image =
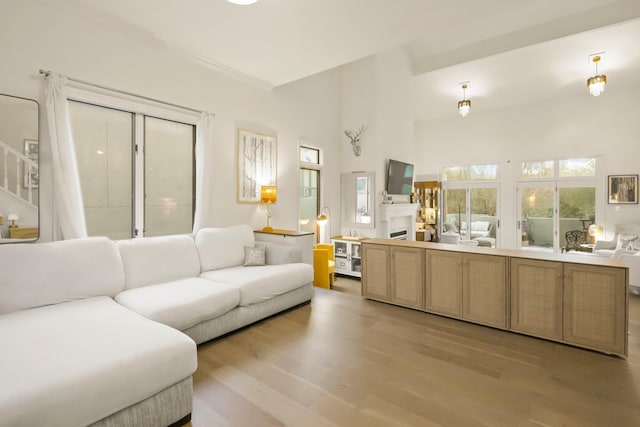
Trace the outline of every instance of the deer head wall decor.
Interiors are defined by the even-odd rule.
[[[345,134],[350,140],[352,147],[355,156],[360,156],[361,153],[360,138],[364,130],[364,126],[361,126],[360,128],[354,131],[348,129],[344,131]]]

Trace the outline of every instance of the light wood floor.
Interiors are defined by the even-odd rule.
[[[627,360],[363,299],[360,295],[360,282],[339,277],[334,290],[317,289],[312,303],[277,316],[228,336],[200,346],[198,353],[199,367],[194,376],[193,426],[423,426],[542,426],[613,427],[640,426],[640,297],[632,296],[630,304],[630,356]]]

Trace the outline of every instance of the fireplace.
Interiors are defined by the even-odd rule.
[[[378,237],[388,238],[400,240],[415,240],[415,229],[416,213],[420,206],[419,204],[411,204],[407,203],[403,204],[384,204],[379,206],[379,216],[380,226],[377,233]]]
[[[395,231],[391,231],[390,233],[390,237],[391,239],[400,240],[407,240],[408,233],[408,229],[406,228],[401,228],[403,229],[398,229]]]

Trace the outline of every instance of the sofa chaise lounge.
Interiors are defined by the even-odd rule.
[[[105,238],[90,238],[38,244],[0,245],[0,398],[0,426],[114,426],[161,426],[182,424],[189,419],[192,405],[192,376],[197,364],[196,345],[294,306],[310,301],[313,294],[313,268],[300,262],[300,249],[254,240],[250,226],[202,229],[195,235],[166,236],[113,242]],[[265,256],[265,265],[247,266],[245,252]],[[261,264],[252,258],[250,264]]]

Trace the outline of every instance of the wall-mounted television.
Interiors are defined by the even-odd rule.
[[[388,164],[387,185],[386,190],[388,194],[395,194],[410,195],[413,190],[413,175],[414,165],[407,163],[391,159],[390,158]]]

